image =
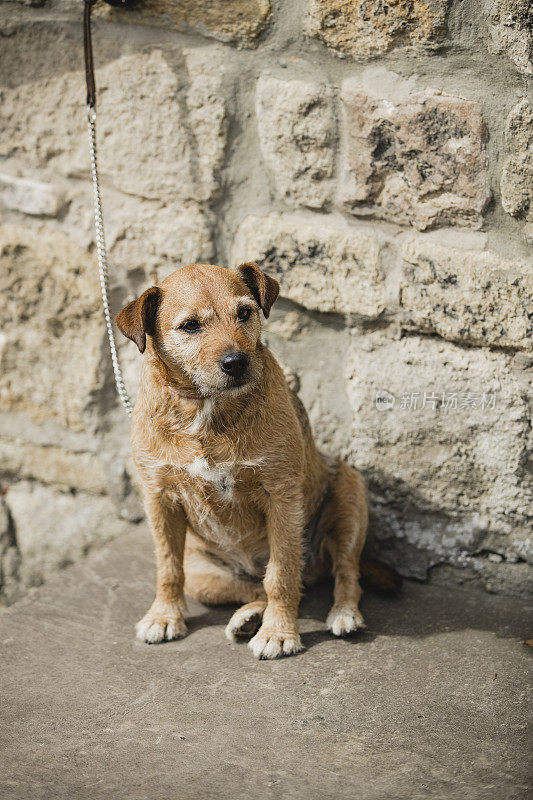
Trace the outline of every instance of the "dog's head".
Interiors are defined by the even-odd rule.
[[[262,367],[260,335],[261,330],[260,311],[267,317],[280,289],[277,281],[265,274],[254,263],[246,263],[233,270],[211,265],[193,265],[181,268],[169,276],[157,287],[151,287],[117,314],[116,323],[123,334],[136,343],[141,353],[145,352],[147,335],[151,337],[154,352],[174,375],[192,385],[205,397],[227,393],[241,393],[256,383],[260,376]]]

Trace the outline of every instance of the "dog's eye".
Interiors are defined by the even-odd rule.
[[[188,333],[193,333],[198,331],[201,329],[201,325],[199,321],[195,319],[189,319],[180,325],[179,328],[184,331]]]
[[[250,308],[244,307],[240,307],[237,312],[237,316],[238,320],[242,322],[246,322],[250,317],[252,312]]]

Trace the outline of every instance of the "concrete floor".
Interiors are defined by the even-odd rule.
[[[401,599],[393,601],[366,594],[363,605],[370,632],[352,640],[335,641],[322,630],[329,602],[329,587],[324,587],[302,603],[302,630],[306,651],[297,657],[273,662],[256,662],[246,646],[230,644],[222,633],[231,608],[208,609],[191,603],[189,637],[181,641],[148,647],[133,640],[133,625],[151,601],[153,568],[148,532],[143,528],[92,556],[1,615],[0,796],[5,800],[24,798],[192,800],[258,798],[348,798],[355,800],[416,800],[421,798],[504,800],[527,797],[530,744],[527,731],[528,648],[521,642],[532,635],[531,616],[523,601],[467,591],[406,584]]]

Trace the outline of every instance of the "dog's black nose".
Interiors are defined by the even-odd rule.
[[[242,377],[248,367],[249,359],[246,353],[242,352],[233,352],[225,355],[220,359],[220,366],[223,372],[235,378],[239,378]]]

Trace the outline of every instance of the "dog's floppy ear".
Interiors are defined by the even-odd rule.
[[[140,352],[144,353],[146,346],[146,334],[153,335],[155,326],[155,320],[162,294],[161,289],[153,286],[148,289],[138,298],[127,305],[116,315],[115,320],[120,331],[128,338],[135,342]]]
[[[236,268],[238,272],[254,298],[262,310],[265,318],[269,317],[271,307],[277,298],[279,293],[279,283],[273,278],[264,273],[255,263],[245,263]]]

